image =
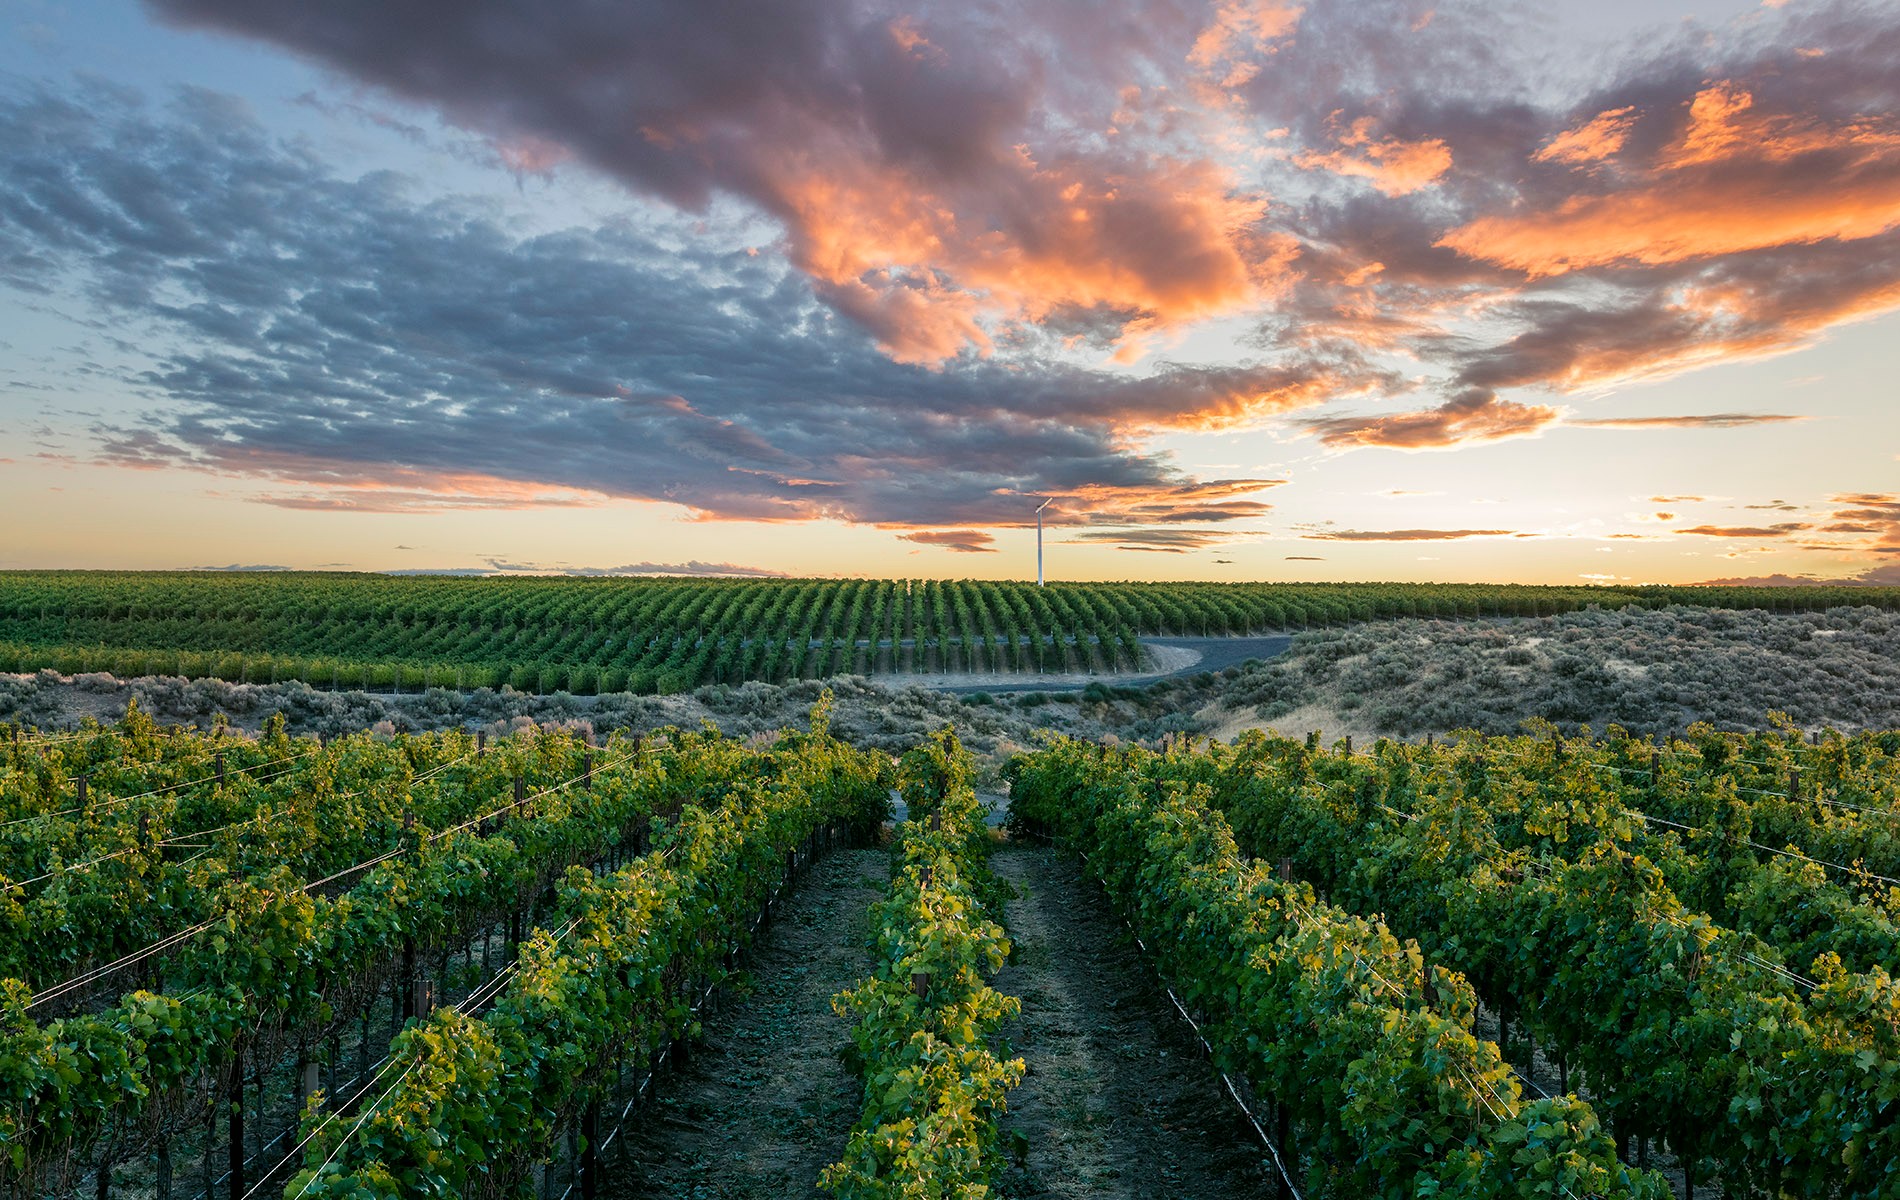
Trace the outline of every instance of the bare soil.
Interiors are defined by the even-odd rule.
[[[1022,894],[1006,907],[1005,921],[1017,951],[995,980],[997,989],[1022,998],[1023,1017],[1005,1032],[1029,1069],[1024,1082],[1010,1094],[1003,1130],[1017,1157],[998,1189],[1012,1200],[1058,1197],[1248,1200],[1273,1194],[1262,1151],[1241,1126],[1207,1063],[1097,886],[1069,858],[1050,848],[1016,844],[996,851],[991,868]]]
[[[731,995],[704,1023],[704,1037],[679,1073],[660,1079],[655,1103],[633,1113],[605,1173],[608,1200],[795,1200],[822,1196],[815,1184],[820,1171],[840,1156],[862,1100],[862,1086],[841,1057],[849,1043],[849,1023],[832,1012],[831,997],[869,974],[866,910],[888,887],[890,858],[885,850],[838,850],[814,868],[764,934],[746,966],[753,980],[749,994]]]

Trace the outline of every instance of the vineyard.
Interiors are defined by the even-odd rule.
[[[1012,819],[1082,851],[1110,894],[1159,948],[1159,968],[1207,1019],[1218,1056],[1275,1108],[1280,1150],[1316,1194],[1664,1196],[1669,1182],[1683,1195],[1857,1197],[1900,1196],[1900,981],[1899,734],[1830,735],[1810,746],[1780,731],[1737,738],[1700,727],[1666,744],[1547,736],[1459,740],[1448,747],[1380,742],[1368,752],[1251,734],[1234,746],[1159,753],[1067,742],[1017,762]],[[1495,1039],[1477,1036],[1479,1011],[1494,1021]]]
[[[780,892],[827,845],[870,836],[888,809],[884,763],[814,731],[756,751],[706,732],[592,746],[553,730],[489,745],[464,735],[295,742],[274,731],[256,741],[161,731],[133,713],[120,728],[4,748],[5,1030],[0,1036],[0,1188],[8,1195],[255,1196],[506,1195],[536,1184],[595,1194],[602,1124],[623,1114],[691,1034],[705,996],[731,971]]]
[[[433,687],[584,694],[677,692],[707,683],[774,682],[848,674],[1106,673],[1144,668],[1143,636],[1221,636],[1283,632],[1391,617],[1547,616],[1592,606],[1668,605],[1818,610],[1844,604],[1900,608],[1900,588],[1630,588],[1375,584],[1058,583],[1045,587],[999,581],[735,580],[390,577],[378,575],[38,572],[0,574],[0,670],[189,676],[258,683],[301,680],[319,687],[414,692]]]
[[[1522,736],[1332,743],[1247,733],[1236,742],[1145,748],[1060,739],[1009,762],[1008,840],[986,828],[971,757],[945,728],[894,760],[834,738],[827,696],[802,732],[736,741],[707,728],[601,741],[570,730],[294,738],[275,720],[254,737],[158,725],[135,708],[117,726],[0,736],[0,1193],[10,1197],[644,1197],[625,1135],[665,1143],[655,1105],[694,1076],[694,1043],[747,983],[746,965],[834,854],[888,854],[888,885],[869,911],[806,1036],[838,1037],[857,1108],[798,1134],[824,1153],[799,1187],[845,1200],[1010,1194],[1009,1181],[1095,1123],[1051,1130],[1050,1039],[1081,1033],[1024,1019],[1062,994],[1003,982],[1023,951],[1003,923],[1023,895],[991,869],[1001,855],[1081,856],[1078,884],[1044,904],[1113,913],[1129,930],[1170,1004],[1140,1019],[1189,1027],[1212,1061],[1139,1060],[1132,1074],[1202,1088],[1197,1121],[1231,1104],[1264,1171],[1259,1194],[1323,1197],[1900,1197],[1900,735],[1718,732],[1703,724],[1676,738]],[[1058,937],[1033,947],[1044,981],[1081,980],[1096,970]],[[1137,1095],[1118,1128],[1156,1119]]]

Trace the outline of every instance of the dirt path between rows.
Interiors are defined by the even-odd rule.
[[[1018,1157],[999,1189],[1009,1200],[1061,1197],[1191,1200],[1249,1200],[1272,1195],[1257,1143],[1246,1140],[1209,1064],[1197,1057],[1195,1044],[1094,883],[1067,857],[1042,846],[1000,848],[991,861],[994,871],[1023,894],[1007,906],[1006,921],[1017,951],[994,985],[1022,999],[1023,1015],[1006,1033],[1029,1069],[1023,1084],[1010,1094],[1004,1136],[1016,1142]]]
[[[801,883],[746,965],[755,982],[749,995],[732,995],[705,1023],[705,1037],[681,1074],[662,1079],[656,1104],[637,1113],[623,1136],[627,1144],[605,1173],[607,1200],[801,1200],[824,1195],[815,1187],[819,1172],[840,1155],[862,1099],[862,1087],[839,1056],[849,1043],[849,1024],[831,1010],[830,998],[869,974],[866,910],[889,886],[890,855],[882,849],[836,851]]]

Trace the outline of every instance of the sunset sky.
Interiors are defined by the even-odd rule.
[[[1682,581],[1774,577],[1900,580],[1900,4],[1784,0],[1552,0],[1522,4],[1378,0],[1059,0],[894,4],[806,0],[0,0],[0,567],[224,567],[1034,577],[1034,497],[1051,497],[1047,566],[1055,579]]]

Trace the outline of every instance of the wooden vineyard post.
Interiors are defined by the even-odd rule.
[[[918,998],[927,1000],[930,992],[930,974],[925,971],[913,971],[911,978],[911,989]]]
[[[89,804],[89,776],[82,774],[75,778],[77,808],[81,819],[85,818]]]
[[[229,1194],[232,1200],[243,1200],[244,1192],[245,1138],[243,1070],[243,1050],[241,1042],[235,1049],[228,1092],[228,1132]]]
[[[260,1056],[253,1056],[251,1068],[255,1090],[255,1101],[252,1120],[261,1158],[266,1148],[266,1105],[265,1086],[268,1063]]]
[[[300,1082],[299,1099],[299,1109],[307,1107],[310,1097],[321,1089],[320,1066],[318,1058],[310,1054],[308,1047],[304,1047],[299,1053],[298,1072]]]
[[[583,1111],[581,1133],[583,1144],[579,1168],[581,1200],[596,1200],[598,1192],[598,1177],[600,1172],[599,1147],[599,1120],[600,1104],[598,1098],[589,1100]]]
[[[412,933],[406,933],[403,940],[400,978],[402,1018],[417,1016],[418,988],[415,939]],[[413,810],[405,809],[402,820],[404,848],[411,848],[415,819]]]
[[[487,736],[486,730],[478,730],[476,734],[476,753],[477,757],[485,756]]]
[[[591,749],[584,753],[583,758],[582,784],[583,790],[591,791],[593,772],[593,754]]]
[[[327,1073],[328,1079],[327,1092],[332,1098],[338,1094],[342,1066],[341,1053],[340,1028],[333,1026],[330,1033],[327,1058]]]

